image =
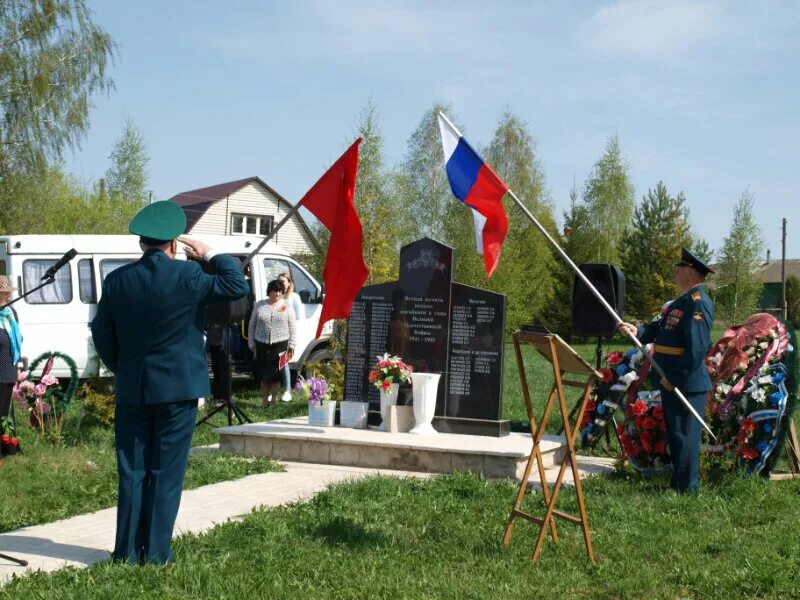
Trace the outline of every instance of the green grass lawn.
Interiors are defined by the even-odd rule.
[[[217,527],[202,536],[185,536],[176,543],[176,563],[166,567],[133,567],[103,562],[87,570],[65,570],[50,574],[37,574],[14,581],[0,592],[6,598],[421,598],[483,599],[578,598],[794,598],[800,589],[799,481],[773,483],[737,478],[703,489],[698,496],[679,496],[665,489],[665,481],[626,476],[588,478],[584,486],[597,563],[587,563],[579,527],[569,524],[560,525],[560,544],[547,543],[535,567],[528,562],[536,534],[533,524],[518,522],[509,548],[502,548],[501,540],[516,488],[509,482],[488,482],[474,475],[455,474],[428,481],[376,478],[334,487],[303,504],[251,513],[242,521]],[[577,504],[571,490],[562,492],[560,507],[575,513]],[[528,510],[541,513],[541,496],[528,498]]]
[[[117,476],[113,429],[101,425],[89,417],[85,419],[76,442],[55,447],[38,437],[25,422],[24,418],[18,417],[18,434],[22,441],[24,454],[7,457],[0,465],[0,532],[20,527],[48,522],[113,506],[116,502],[117,490]],[[206,453],[191,456],[185,484],[187,489],[257,473],[280,469],[279,465],[268,459],[244,459],[223,454]],[[261,421],[301,414],[307,409],[302,401],[283,404],[266,410],[261,408],[259,395],[242,388],[237,397],[242,407],[254,421]],[[217,443],[218,437],[210,426],[203,426],[194,432],[193,446]],[[71,437],[77,409],[70,406],[69,427],[65,430]],[[217,415],[214,419],[215,427],[227,424],[223,416]]]
[[[546,543],[538,565],[528,563],[536,532],[534,525],[519,520],[509,549],[500,543],[516,489],[511,481],[490,482],[474,475],[454,474],[427,481],[378,478],[337,485],[302,504],[254,512],[240,521],[218,526],[203,535],[181,537],[176,544],[176,563],[165,567],[134,567],[104,562],[85,570],[70,569],[16,579],[0,591],[0,598],[542,598],[791,598],[800,596],[800,481],[769,482],[732,477],[704,486],[698,496],[682,496],[669,491],[665,478],[643,479],[629,471],[611,476],[587,478],[584,487],[597,564],[588,564],[579,527],[560,523],[561,544]],[[0,529],[49,520],[114,505],[116,485],[112,433],[93,424],[75,447],[53,448],[26,436],[26,455],[7,460],[0,473]],[[211,455],[192,457],[186,487],[271,469],[274,463]],[[504,415],[512,419],[526,419],[512,345],[506,347]],[[552,379],[545,362],[530,349],[525,354],[537,418]],[[254,421],[305,413],[304,403],[297,402],[262,411],[256,394],[242,389],[237,396]],[[572,489],[564,490],[558,505],[563,511],[578,512]],[[195,445],[216,442],[210,427],[195,432]],[[541,496],[533,494],[525,507],[534,514],[543,512]],[[591,362],[594,344],[575,344],[576,349]],[[617,342],[608,349],[628,347]]]

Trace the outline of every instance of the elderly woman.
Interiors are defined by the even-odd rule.
[[[20,359],[22,337],[17,323],[16,314],[11,307],[0,308],[0,417],[6,417],[9,413],[12,391],[17,378],[17,365]],[[17,289],[12,287],[8,278],[0,275],[0,306],[7,304],[11,299],[11,293]]]
[[[294,311],[295,320],[299,321],[304,319],[305,315],[302,302],[298,294],[294,292],[294,282],[289,272],[282,272],[278,274],[277,279],[284,287],[284,302]],[[284,386],[285,390],[281,398],[285,402],[291,401],[292,397],[291,392],[291,375],[288,362],[283,370]]]
[[[271,406],[277,399],[283,376],[279,365],[280,355],[287,351],[289,359],[292,355],[296,344],[295,320],[294,313],[283,300],[284,288],[278,280],[269,281],[267,289],[267,300],[257,302],[253,307],[248,328],[248,342],[251,352],[255,353],[254,369],[256,377],[260,382],[262,394],[262,406]]]

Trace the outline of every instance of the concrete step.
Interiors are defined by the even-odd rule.
[[[468,471],[480,473],[489,478],[521,478],[532,447],[530,434],[515,433],[499,438],[456,434],[420,435],[380,432],[375,429],[356,429],[340,427],[321,427],[308,425],[307,416],[281,420],[220,428],[215,430],[220,436],[220,451],[247,456],[265,456],[288,461],[436,473],[447,473],[455,471]],[[564,437],[546,435],[541,444],[545,469],[560,463],[566,447]]]

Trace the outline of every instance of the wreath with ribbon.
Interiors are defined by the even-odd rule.
[[[791,419],[797,403],[797,375],[796,336],[794,330],[769,314],[759,313],[751,317],[742,325],[730,328],[708,353],[705,360],[712,383],[705,417],[718,439],[718,444],[703,446],[704,452],[718,457],[718,461],[738,465],[746,475],[768,475],[778,458],[787,436]],[[663,413],[658,392],[639,391],[646,384],[650,363],[642,362],[643,354],[633,349],[625,354],[614,352],[607,354],[608,368],[601,369],[602,379],[594,388],[583,420],[580,440],[584,447],[592,445],[606,430],[619,408],[624,408],[625,420],[617,426],[623,450],[631,465],[640,472],[661,470],[669,466],[668,448],[662,443],[664,435]]]
[[[56,358],[59,359],[67,365],[70,373],[70,379],[67,386],[64,390],[59,386],[55,386],[51,393],[55,409],[63,411],[67,409],[77,391],[80,382],[76,363],[70,356],[60,352],[53,351],[44,353],[35,358],[30,364],[29,369],[31,376],[44,361],[45,365],[39,378],[40,379],[51,372]]]

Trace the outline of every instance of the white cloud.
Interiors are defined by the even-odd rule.
[[[681,0],[670,2],[654,0],[620,0],[613,4],[599,8],[584,24],[581,32],[592,50],[610,54],[618,54],[667,60],[676,55],[683,55],[698,45],[713,39],[732,28],[733,22],[722,5],[713,1],[689,1]]]

